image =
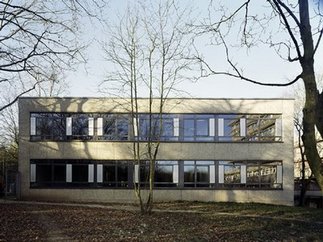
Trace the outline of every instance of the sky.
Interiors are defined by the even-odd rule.
[[[98,96],[108,96],[99,92],[99,85],[106,77],[110,67],[104,59],[105,56],[98,41],[107,40],[109,37],[100,24],[85,22],[83,32],[83,38],[91,43],[86,52],[87,61],[87,65],[80,65],[77,71],[68,73],[66,79],[69,84],[70,88],[68,95],[73,96],[93,97]],[[293,95],[289,88],[260,86],[222,75],[223,76],[211,76],[207,78],[203,78],[196,82],[187,81],[181,84],[179,89],[184,90],[190,97],[203,98],[275,98],[290,97]],[[300,73],[300,68],[298,62],[290,63],[283,61],[272,49],[259,46],[248,51],[238,48],[232,49],[231,54],[234,59],[243,70],[245,74],[259,81],[270,82],[278,82],[283,83],[291,80]],[[206,35],[199,38],[197,46],[210,65],[213,67],[219,67],[219,70],[226,70],[224,50],[225,49],[209,45],[210,37]],[[194,10],[193,16],[197,16],[196,23],[206,18],[208,14],[209,1],[191,1],[177,0],[178,4],[182,7],[187,6],[192,7]],[[110,23],[116,23],[117,19],[116,14],[123,14],[127,5],[127,1],[110,0],[108,7],[104,11]],[[230,44],[238,43],[237,29],[233,28],[230,33],[229,38]],[[323,73],[323,58],[316,58],[316,71],[319,75]],[[249,11],[260,12],[264,10],[258,6]],[[230,5],[234,1],[226,1],[227,8],[233,8],[236,6]],[[323,56],[322,45],[316,56]],[[213,7],[216,8],[219,1],[213,1]],[[217,18],[216,13],[213,18]]]

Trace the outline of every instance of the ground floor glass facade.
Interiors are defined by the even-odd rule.
[[[155,179],[154,186],[158,189],[283,189],[283,165],[281,161],[229,161],[195,160],[182,160],[176,161],[162,160],[156,162],[154,169],[155,171]],[[143,188],[149,186],[149,172],[150,166],[148,161],[143,161],[138,165],[131,161],[91,160],[34,159],[30,161],[30,188],[104,188],[108,189],[117,188],[129,189],[133,188],[134,184],[140,184]]]

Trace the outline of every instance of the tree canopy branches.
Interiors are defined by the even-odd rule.
[[[303,129],[302,140],[304,144],[306,157],[309,162],[312,171],[321,188],[323,189],[323,164],[317,149],[316,136],[316,128],[323,138],[323,93],[318,91],[316,82],[314,61],[323,35],[323,24],[321,18],[320,5],[319,1],[314,2],[312,10],[309,6],[308,0],[289,1],[271,0],[265,2],[261,1],[261,4],[267,4],[267,13],[263,16],[256,12],[251,14],[250,7],[260,2],[248,0],[239,5],[228,14],[223,10],[220,20],[210,21],[196,26],[199,34],[209,33],[213,37],[215,45],[222,46],[225,51],[226,61],[229,67],[229,71],[217,71],[212,67],[201,57],[197,57],[201,63],[201,70],[204,75],[225,75],[263,86],[275,86],[279,87],[292,85],[299,80],[303,81],[305,89],[305,104],[303,110]],[[298,63],[301,69],[301,73],[289,78],[291,81],[284,83],[270,83],[250,78],[241,71],[240,63],[235,63],[229,51],[233,46],[228,44],[228,40],[236,22],[240,23],[240,28],[237,35],[241,36],[240,46],[249,49],[260,43],[264,45],[268,48],[272,48],[281,58],[289,62]],[[277,36],[272,32],[276,29]],[[262,64],[266,66],[267,62]]]
[[[86,61],[80,52],[87,46],[79,40],[79,34],[80,18],[82,14],[92,17],[96,15],[97,10],[90,8],[89,4],[79,2],[78,0],[56,1],[26,0],[28,1],[10,0],[0,1],[0,88],[1,92],[0,107],[0,111],[9,106],[17,100],[17,98],[33,90],[39,85],[43,84],[49,80],[53,72],[62,73],[66,70],[70,70],[75,64]],[[91,0],[98,6],[103,6],[105,0]],[[13,95],[9,100],[7,98]]]
[[[283,60],[290,62],[300,62],[304,57],[305,52],[304,47],[304,40],[301,33],[302,24],[300,14],[305,12],[299,12],[298,2],[285,2],[278,0],[274,0],[263,2],[247,0],[237,5],[232,9],[227,8],[224,4],[219,6],[214,4],[213,15],[210,9],[210,17],[203,22],[194,26],[197,35],[202,35],[209,34],[212,39],[211,44],[224,47],[227,64],[231,70],[224,71],[220,71],[216,68],[206,64],[208,62],[201,56],[196,56],[201,62],[201,68],[204,76],[216,75],[217,74],[225,75],[236,78],[259,85],[283,87],[293,84],[302,77],[302,73],[289,77],[290,81],[283,83],[272,82],[259,79],[252,78],[241,72],[240,63],[236,63],[231,54],[235,52],[228,49],[238,49],[243,48],[250,49],[259,45],[273,49]],[[323,33],[323,26],[322,21],[316,20],[314,23],[318,30],[317,35],[313,34],[313,41],[315,42],[313,56],[315,54],[320,44]],[[240,37],[240,43],[232,42],[233,36],[232,32]],[[314,9],[309,12],[311,19],[314,13],[320,10]],[[258,12],[262,7],[265,13]],[[314,7],[319,8],[318,2]]]

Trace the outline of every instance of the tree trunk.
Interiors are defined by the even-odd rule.
[[[302,138],[304,143],[305,153],[311,169],[321,189],[323,189],[323,176],[321,170],[321,159],[318,152],[317,147],[315,127],[317,122],[317,117],[316,113],[318,110],[318,94],[314,70],[314,48],[311,28],[310,23],[308,4],[308,0],[299,0],[300,24],[300,32],[303,45],[304,54],[300,61],[302,68],[302,77],[305,87],[305,105],[303,111],[303,134]],[[318,128],[321,125],[317,125]]]

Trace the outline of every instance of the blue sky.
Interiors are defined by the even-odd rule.
[[[100,25],[85,24],[84,33],[84,38],[92,43],[87,51],[88,63],[84,66],[80,66],[76,72],[68,73],[67,78],[70,88],[69,96],[104,96],[104,94],[98,92],[98,85],[104,79],[109,68],[104,60],[104,56],[101,47],[96,41],[98,39],[103,40],[108,38]],[[259,86],[235,79],[224,76],[213,76],[201,80],[195,83],[189,82],[182,83],[180,87],[193,97],[228,98],[256,98],[263,97],[268,98],[285,97],[289,93],[288,88],[270,87]],[[300,68],[298,62],[292,63],[285,62],[271,49],[260,46],[247,52],[243,50],[235,50],[231,53],[237,63],[244,69],[244,73],[260,81],[275,82],[287,82],[300,73]],[[208,45],[208,36],[200,38],[199,48],[208,61],[213,66],[221,66],[225,61],[225,57],[223,54],[223,49]],[[109,17],[108,21],[112,22],[116,21],[116,13],[122,14],[126,5],[126,1],[110,0],[109,7],[105,11],[105,15]],[[192,6],[201,18],[206,17],[209,1],[184,1],[182,0],[178,3]],[[319,75],[323,73],[323,63],[322,58],[316,58],[316,71]],[[259,5],[252,11],[262,11]],[[322,46],[316,56],[322,56]],[[234,43],[236,37],[232,33],[232,40]],[[220,1],[212,1],[215,5]],[[232,1],[223,1],[227,4]]]

